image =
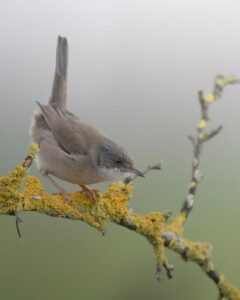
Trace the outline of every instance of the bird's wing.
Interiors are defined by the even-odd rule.
[[[101,135],[96,129],[89,125],[82,122],[74,116],[70,114],[63,112],[59,109],[55,109],[50,105],[43,105],[37,102],[41,110],[47,125],[49,129],[52,133],[56,141],[61,149],[70,155],[87,155],[92,147],[97,143]]]

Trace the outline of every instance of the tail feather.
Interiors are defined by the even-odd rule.
[[[67,79],[68,57],[68,46],[67,39],[64,37],[58,36],[58,39],[56,55],[56,63],[55,72],[52,90],[52,94],[50,99],[48,103],[54,107],[57,107],[63,110],[67,109],[66,108],[67,96]]]

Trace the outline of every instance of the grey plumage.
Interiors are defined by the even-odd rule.
[[[54,79],[51,98],[50,97],[49,103],[50,105],[60,107],[58,108],[64,109],[66,108],[67,96],[67,82],[68,60],[68,46],[67,39],[64,37],[59,36],[58,39],[56,55],[56,65]]]
[[[116,180],[122,173],[131,172],[143,177],[141,172],[134,168],[131,156],[128,151],[111,140],[93,127],[81,121],[73,114],[66,109],[67,99],[67,78],[68,56],[68,48],[67,39],[59,36],[58,40],[56,56],[56,65],[51,98],[46,106],[38,102],[41,112],[34,115],[31,133],[33,141],[39,144],[40,150],[37,159],[37,165],[40,172],[49,178],[54,185],[64,194],[65,192],[49,175],[53,175],[66,181],[84,186],[84,185],[104,181]]]

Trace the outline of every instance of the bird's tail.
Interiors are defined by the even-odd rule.
[[[65,110],[67,102],[67,79],[68,57],[68,43],[66,38],[64,37],[58,36],[57,48],[56,53],[56,65],[54,78],[51,97],[49,101],[49,104],[54,107],[57,107],[63,110]]]

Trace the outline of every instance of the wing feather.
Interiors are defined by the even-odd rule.
[[[83,155],[87,155],[91,149],[93,147],[97,144],[99,140],[102,136],[96,129],[89,125],[81,121],[76,117],[66,112],[63,112],[59,109],[55,109],[50,105],[43,105],[37,101],[47,125],[49,129],[52,133],[54,138],[59,145],[60,148],[70,155],[77,154]]]

